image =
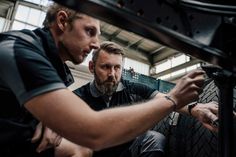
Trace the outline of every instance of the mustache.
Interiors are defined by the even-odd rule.
[[[108,79],[103,82],[114,82],[115,80],[116,79],[112,76],[110,76],[107,78]]]

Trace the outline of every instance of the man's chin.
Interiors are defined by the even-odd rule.
[[[76,66],[77,65],[83,63],[85,60],[86,59],[79,59],[73,62]]]
[[[108,89],[110,89],[114,88],[115,84],[113,83],[108,83],[104,86]]]

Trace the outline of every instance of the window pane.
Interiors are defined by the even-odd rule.
[[[177,76],[183,74],[185,74],[185,69],[181,69],[181,70],[176,71],[172,73],[171,74],[172,77]]]
[[[171,74],[166,74],[168,75],[164,75],[158,78],[158,79],[165,80],[169,79],[171,76]]]
[[[41,12],[41,14],[39,20],[38,26],[41,27],[46,16],[46,13],[45,12]]]
[[[158,73],[171,68],[171,61],[169,60],[166,61],[157,65],[156,66],[156,73]]]
[[[40,17],[40,11],[32,8],[31,7],[29,17],[27,21],[27,23],[29,23],[33,25],[38,26],[39,21]]]
[[[36,26],[29,25],[25,25],[25,29],[29,29],[32,30],[36,29]]]
[[[17,21],[14,21],[11,29],[14,30],[20,30],[25,28],[25,24]]]
[[[19,7],[17,11],[16,16],[17,21],[22,21],[24,23],[29,24],[35,26],[41,27],[46,15],[47,14],[43,11],[37,9],[31,8],[21,5],[19,5]]]
[[[48,6],[50,3],[50,1],[48,0],[41,0],[41,3],[40,4],[44,6]],[[51,2],[52,4],[52,1]]]
[[[187,56],[183,54],[183,55],[178,56],[172,59],[172,67],[174,67],[184,63],[187,61]]]
[[[19,5],[19,6],[16,13],[15,19],[25,22],[27,21],[30,9],[30,8],[25,6]]]
[[[186,68],[187,71],[189,71],[197,69],[199,66],[200,68],[200,64],[195,64],[197,65],[193,65],[191,66]]]
[[[47,0],[23,0],[25,1],[37,4],[39,4],[44,6],[48,6],[49,3],[53,1]]]
[[[0,18],[0,32],[4,31],[3,30],[4,25],[5,23],[5,19],[1,17]]]
[[[134,71],[145,75],[149,75],[149,65],[145,64],[141,62],[137,61],[134,60],[129,58],[125,58],[124,63],[124,67],[125,69],[129,69],[130,67],[134,69]]]

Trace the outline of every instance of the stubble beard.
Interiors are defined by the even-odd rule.
[[[95,76],[95,83],[96,87],[99,91],[103,95],[111,96],[116,90],[118,86],[119,82],[120,81],[115,82],[113,78],[111,77],[104,81],[101,81],[98,77],[96,73],[95,72],[94,78]],[[112,85],[111,83],[112,81]]]
[[[72,62],[73,64],[78,65],[76,64],[80,64],[86,59],[87,55],[86,57],[82,57],[84,58],[80,60],[82,61],[77,61],[77,59],[75,59],[75,58],[71,53],[69,49],[67,47],[63,42],[64,41],[59,41],[58,44],[59,42],[59,47],[61,47],[65,54],[68,58],[68,60]],[[81,51],[80,53],[82,53],[83,50],[81,48],[80,52]]]

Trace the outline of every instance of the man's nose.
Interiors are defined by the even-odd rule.
[[[91,45],[91,49],[96,49],[100,48],[100,43],[98,37],[97,37],[92,41]]]
[[[114,67],[111,67],[109,72],[109,76],[114,76],[115,75],[115,71]]]

